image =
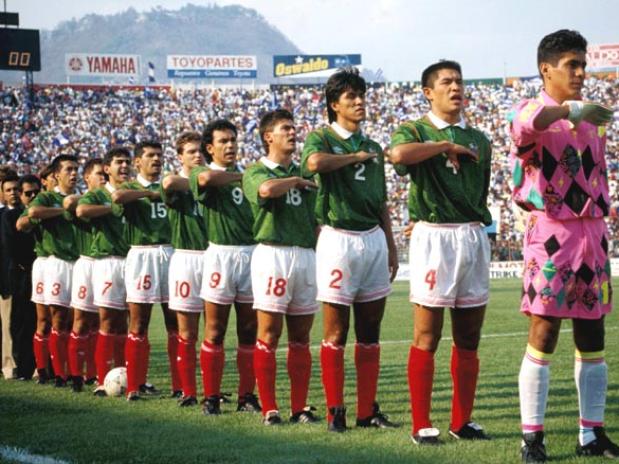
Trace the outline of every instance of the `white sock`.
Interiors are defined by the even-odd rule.
[[[578,393],[580,417],[579,442],[583,446],[596,439],[592,428],[598,426],[603,426],[608,378],[608,370],[607,365],[604,360],[604,352],[580,352],[577,350],[575,354],[574,375]]]
[[[528,345],[527,350],[523,359],[519,376],[519,389],[521,420],[523,433],[542,431],[547,401],[549,387],[550,371],[549,367],[551,354],[541,352]]]

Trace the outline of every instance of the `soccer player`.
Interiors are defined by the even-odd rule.
[[[307,176],[317,174],[319,188],[316,213],[321,229],[316,248],[318,300],[323,302],[324,325],[321,352],[322,378],[328,410],[328,430],[338,432],[346,431],[346,410],[344,404],[344,352],[348,333],[351,303],[355,314],[355,364],[357,372],[357,427],[394,427],[375,402],[380,358],[379,334],[387,296],[390,292],[390,282],[397,273],[397,255],[387,208],[383,153],[381,147],[362,133],[361,126],[366,117],[365,100],[366,83],[355,68],[339,70],[329,78],[325,89],[329,126],[311,132],[306,139],[302,157],[302,173]]]
[[[171,243],[174,248],[169,267],[169,287],[170,291],[169,308],[176,312],[178,323],[178,366],[183,395],[179,400],[179,406],[184,407],[197,405],[196,368],[196,356],[195,345],[198,335],[199,319],[204,307],[200,294],[203,273],[204,251],[208,245],[204,206],[196,201],[189,187],[189,178],[192,168],[204,165],[204,158],[200,150],[202,136],[196,132],[183,132],[176,141],[176,148],[181,167],[180,175],[169,175],[162,180],[161,197],[168,207],[168,216],[171,228]]]
[[[576,449],[577,455],[619,458],[619,447],[605,435],[604,415],[608,377],[604,354],[604,316],[611,311],[611,275],[608,254],[608,233],[604,218],[609,212],[609,191],[605,157],[606,133],[604,125],[612,120],[613,111],[598,104],[581,100],[585,76],[587,41],[577,31],[559,30],[544,37],[538,47],[538,67],[544,86],[538,98],[522,100],[510,116],[511,124],[514,202],[529,212],[523,250],[525,265],[521,311],[529,317],[528,343],[519,376],[519,390],[523,439],[521,451],[523,462],[543,462],[547,459],[544,442],[544,420],[549,384],[549,368],[563,319],[571,319],[576,350],[574,373],[579,402],[580,424]]]
[[[45,280],[43,274],[44,264],[48,256],[42,244],[42,231],[39,225],[35,225],[31,222],[26,209],[18,219],[16,225],[17,231],[32,233],[36,258],[32,266],[31,276],[32,282],[32,290],[31,301],[36,305],[36,329],[33,338],[33,344],[38,384],[46,384],[49,379],[48,367],[49,359],[49,338],[51,327],[51,312],[44,300],[44,284]],[[25,182],[22,186],[22,202],[26,208],[42,189],[42,183],[40,179],[44,177],[51,179],[51,170],[48,166],[39,173],[39,178]]]
[[[168,310],[168,263],[173,250],[170,244],[171,234],[166,205],[161,199],[159,181],[163,163],[162,145],[155,141],[145,141],[137,144],[134,150],[136,167],[138,171],[137,180],[125,183],[112,194],[113,201],[124,206],[124,217],[126,221],[127,238],[131,247],[126,259],[125,270],[125,280],[130,317],[129,326],[129,333],[126,344],[127,388],[127,399],[131,402],[140,398],[139,393],[157,393],[150,384],[146,383],[150,349],[147,335],[153,303],[161,303],[168,337],[168,344],[167,348],[172,382],[173,397],[181,397],[182,393],[177,367],[177,354],[178,340],[176,314]]]
[[[253,365],[253,354],[256,341],[256,315],[252,308],[253,301],[250,268],[251,256],[256,244],[252,234],[253,217],[250,205],[244,195],[241,186],[242,172],[236,164],[237,154],[237,128],[227,120],[215,120],[207,125],[203,132],[201,148],[209,166],[194,168],[191,173],[190,183],[193,194],[204,206],[207,217],[209,246],[205,254],[202,286],[200,296],[204,299],[205,315],[204,340],[201,347],[200,360],[203,379],[205,400],[203,410],[204,414],[215,415],[220,413],[221,382],[224,364],[224,340],[231,306],[234,302],[236,312],[238,344],[236,360],[239,378],[237,411],[257,412],[261,410],[257,398],[254,394],[255,380]]]
[[[79,259],[74,264],[72,280],[71,305],[73,309],[73,324],[68,346],[68,360],[73,392],[82,392],[84,380],[83,373],[84,363],[88,366],[87,383],[94,383],[96,372],[93,372],[94,364],[94,350],[99,322],[97,307],[93,304],[93,273],[94,259],[92,253],[93,226],[90,222],[75,220],[76,247],[79,253]],[[106,182],[102,158],[92,158],[86,162],[83,168],[83,177],[89,192],[103,186]],[[70,195],[64,199],[63,206],[68,213],[75,216],[80,195]]]
[[[408,362],[408,376],[413,424],[411,438],[415,444],[438,444],[439,429],[433,427],[430,418],[431,400],[434,370],[434,356],[441,338],[445,307],[449,307],[452,323],[451,371],[453,387],[451,419],[449,434],[458,439],[488,439],[483,429],[471,420],[479,367],[477,353],[489,290],[490,244],[482,225],[491,223],[491,216],[486,203],[490,178],[491,144],[482,132],[469,126],[463,117],[464,90],[460,65],[452,61],[440,61],[429,66],[422,73],[422,87],[432,110],[422,118],[402,124],[392,136],[390,160],[396,164],[396,171],[402,175],[410,175],[409,210],[411,220],[415,222],[410,241],[410,299],[413,304],[414,334]]]
[[[292,114],[282,109],[266,113],[260,120],[259,130],[267,155],[246,170],[243,179],[243,189],[254,213],[254,237],[259,244],[252,257],[251,267],[254,308],[258,315],[258,332],[254,360],[254,364],[265,425],[275,425],[282,422],[275,394],[276,370],[276,352],[285,317],[288,335],[288,352],[287,365],[291,388],[291,423],[316,423],[312,408],[306,404],[311,372],[311,356],[309,346],[309,336],[315,313],[320,309],[316,301],[315,262],[316,225],[314,212],[316,184],[301,177],[300,167],[291,161],[296,145],[296,134]]]
[[[124,349],[127,338],[127,318],[126,289],[124,279],[125,258],[129,250],[129,246],[125,236],[123,208],[112,202],[112,194],[129,180],[131,168],[131,152],[123,147],[114,147],[107,151],[103,159],[103,168],[108,180],[105,185],[88,191],[79,199],[76,214],[78,218],[91,224],[93,231],[91,253],[94,260],[92,267],[92,280],[93,306],[99,309],[99,329],[96,339],[95,355],[98,385],[94,392],[95,396],[106,396],[103,384],[106,375],[113,365],[117,367],[125,365]]]
[[[79,255],[75,245],[75,226],[72,219],[67,218],[63,205],[64,198],[74,193],[78,174],[78,165],[76,157],[69,155],[58,155],[52,162],[51,166],[57,185],[53,190],[39,193],[31,203],[27,211],[29,223],[24,224],[26,230],[40,224],[42,235],[41,241],[43,250],[48,255],[43,267],[43,302],[51,308],[51,333],[49,341],[49,349],[56,378],[54,386],[61,387],[66,386],[67,374],[67,348],[69,332],[71,328],[71,284],[73,264]],[[34,286],[33,292],[38,294],[39,288]]]

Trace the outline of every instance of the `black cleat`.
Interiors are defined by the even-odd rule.
[[[239,397],[237,407],[237,412],[245,412],[258,413],[262,411],[262,409],[259,403],[258,399],[256,395],[252,393],[246,393],[243,397]]]
[[[84,382],[84,384],[90,386],[95,384],[97,380],[97,378],[95,377],[90,377],[92,378],[87,378]]]
[[[361,419],[357,418],[356,423],[357,427],[370,428],[368,427],[379,428],[398,428],[399,425],[389,421],[387,416],[381,412],[378,403],[374,401],[373,407],[373,411],[371,416]]]
[[[214,415],[221,415],[220,404],[220,396],[215,395],[205,398],[202,402],[203,407],[202,410],[203,414],[207,416]]]
[[[72,376],[71,379],[72,387],[72,391],[76,393],[82,392],[83,388],[84,380],[83,382],[83,377],[79,376]]]
[[[127,401],[130,402],[138,401],[142,399],[142,398],[139,393],[140,392],[134,391],[133,392],[129,392],[127,395]]]
[[[619,447],[608,438],[603,427],[594,427],[593,430],[596,439],[585,445],[581,445],[578,443],[576,447],[576,454],[579,456],[602,456],[611,459],[619,459]]]
[[[313,413],[313,411],[316,411],[316,408],[312,406],[306,406],[302,411],[292,414],[289,420],[292,423],[308,424],[312,424],[318,422],[319,420]]]
[[[536,432],[523,433],[521,452],[522,463],[529,464],[545,463],[547,460],[547,456],[544,441],[544,431],[538,431]]]
[[[184,396],[180,398],[179,399],[178,403],[179,407],[189,407],[194,406],[198,404],[196,397],[192,396]]]
[[[181,399],[183,398],[183,394],[182,390],[174,390],[171,395],[170,397],[176,399]]]
[[[150,396],[160,395],[160,391],[153,385],[149,383],[146,383],[139,386],[139,393],[145,395],[152,395]]]
[[[108,396],[106,390],[105,392],[105,388],[103,386],[99,386],[93,391],[93,395],[97,397],[106,397]]]
[[[329,413],[333,416],[332,420],[328,424],[328,431],[332,432],[341,433],[346,431],[346,408],[342,406],[338,407],[329,408]]]
[[[435,446],[441,444],[441,442],[439,439],[440,432],[438,429],[430,427],[432,428],[424,428],[419,430],[414,434],[410,436],[413,443],[420,446]]]
[[[67,383],[66,379],[65,379],[60,376],[56,376],[55,378],[54,387],[59,388],[61,388],[66,387]]]
[[[278,410],[273,410],[267,412],[263,420],[263,424],[266,426],[271,426],[278,425],[282,424],[282,420]]]
[[[486,434],[481,426],[474,422],[469,422],[456,431],[449,429],[449,434],[453,437],[457,439],[468,440],[490,440],[490,437]]]
[[[37,384],[42,385],[47,384],[48,380],[49,382],[49,377],[48,373],[46,369],[37,369],[38,378],[37,380]]]

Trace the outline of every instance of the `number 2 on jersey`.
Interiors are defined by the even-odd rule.
[[[366,179],[364,174],[366,167],[367,166],[363,163],[358,163],[354,164],[354,166],[355,170],[356,169],[354,177],[355,180],[360,181],[365,181]]]

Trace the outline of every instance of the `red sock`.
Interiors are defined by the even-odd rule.
[[[222,380],[225,357],[223,345],[211,344],[205,340],[201,346],[200,361],[202,373],[204,392],[205,397],[220,395],[221,382]]]
[[[239,344],[237,348],[237,356],[236,360],[237,364],[237,368],[239,375],[239,379],[238,396],[241,397],[246,394],[254,392],[255,384],[254,361],[253,362],[255,345],[245,345]]]
[[[178,345],[178,368],[184,397],[185,396],[197,397],[196,376],[196,350],[195,346],[196,340],[186,340],[179,336]]]
[[[95,351],[95,362],[97,370],[97,376],[98,384],[102,385],[107,374],[112,367],[113,360],[114,342],[115,335],[111,334],[107,334],[99,331],[97,339],[97,343]]]
[[[72,331],[68,343],[68,351],[69,371],[72,377],[82,377],[84,364],[86,358],[88,347],[88,334],[81,336]]]
[[[124,334],[116,334],[114,337],[114,365],[117,367],[125,367],[125,346],[127,339],[127,335],[123,333]]]
[[[344,405],[344,351],[345,347],[336,345],[322,341],[320,356],[321,358],[322,382],[326,397],[328,421],[332,421],[333,417],[328,410],[334,407],[340,407]]]
[[[307,399],[311,374],[312,361],[309,344],[295,343],[289,343],[288,348],[287,364],[288,374],[290,379],[291,397],[291,410],[292,414],[300,412],[307,406]]]
[[[408,379],[410,395],[413,426],[413,434],[417,433],[420,429],[432,427],[430,416],[432,390],[434,370],[434,354],[430,352],[418,349],[412,345],[409,352],[408,369]]]
[[[91,331],[88,336],[88,348],[86,358],[86,378],[91,379],[95,378],[97,374],[96,369],[95,356],[96,346],[98,335],[98,330],[94,331]]]
[[[49,355],[49,337],[35,333],[33,339],[33,347],[36,363],[36,369],[46,369],[47,367]]]
[[[139,391],[139,386],[144,383],[142,379],[144,371],[143,362],[144,355],[147,350],[147,341],[145,336],[140,336],[134,333],[129,333],[126,344],[126,350],[125,354],[127,371],[127,394]]]
[[[169,364],[171,378],[172,388],[173,392],[182,390],[182,384],[177,360],[178,354],[178,347],[179,343],[178,338],[178,332],[168,332],[168,338],[167,349]]]
[[[453,385],[453,392],[451,422],[451,426],[452,430],[458,430],[463,426],[471,421],[471,416],[474,403],[477,381],[479,370],[479,361],[476,350],[466,350],[452,345],[451,369],[451,373]]]
[[[56,329],[52,329],[49,342],[49,345],[53,368],[56,376],[66,379],[67,375],[66,368],[66,360],[67,354],[66,339],[61,332],[56,331]]]
[[[380,345],[376,343],[369,344],[355,343],[355,362],[357,377],[357,418],[362,419],[370,417],[374,411],[374,403],[376,398],[377,386],[380,364]]]
[[[254,367],[260,400],[262,404],[262,412],[264,416],[268,411],[278,410],[276,399],[275,387],[276,375],[276,346],[272,347],[258,339],[254,353]]]
[[[140,348],[138,353],[139,359],[139,364],[138,368],[139,375],[138,379],[139,381],[139,385],[147,384],[147,377],[149,365],[149,360],[151,348],[147,333],[143,337],[144,342],[140,344]]]

